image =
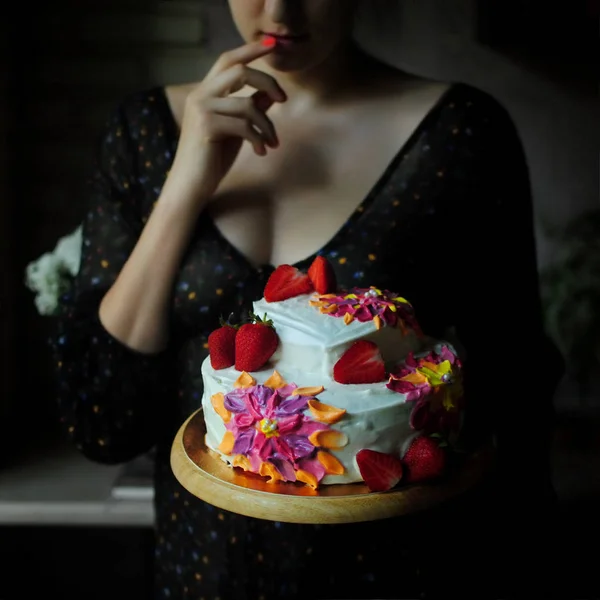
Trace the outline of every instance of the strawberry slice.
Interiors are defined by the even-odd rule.
[[[237,328],[231,325],[222,323],[221,327],[214,330],[210,333],[207,340],[210,362],[213,369],[218,370],[230,367],[235,364],[235,343],[237,332]]]
[[[274,302],[281,301],[301,295],[310,293],[314,290],[312,282],[307,274],[292,266],[284,264],[277,267],[270,276],[266,284],[264,292],[264,297],[267,302]]]
[[[331,264],[324,256],[317,256],[311,265],[308,270],[308,275],[316,292],[320,294],[325,294],[335,292],[337,288],[337,282],[335,273]]]
[[[333,371],[333,377],[336,382],[346,384],[376,383],[382,381],[386,378],[385,365],[377,345],[373,342],[365,340],[358,340],[341,356],[334,366]]]
[[[369,449],[362,449],[357,453],[356,458],[357,464],[362,477],[369,490],[374,492],[381,491],[388,491],[397,485],[402,478],[404,469],[400,459],[392,455],[379,452]]]
[[[426,436],[420,436],[414,439],[402,459],[406,473],[405,482],[410,483],[434,479],[440,477],[443,473],[445,469],[447,461],[447,456],[446,452],[434,438]]]

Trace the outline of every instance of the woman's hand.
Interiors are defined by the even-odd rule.
[[[249,141],[258,155],[265,155],[267,146],[275,148],[278,144],[274,126],[265,113],[273,103],[285,101],[286,96],[273,78],[265,73],[248,67],[248,63],[272,51],[274,47],[258,42],[245,45],[222,55],[202,82],[193,87],[186,101],[176,156],[159,198],[133,250],[112,286],[104,296],[99,309],[100,321],[108,332],[126,346],[143,353],[155,353],[165,349],[169,344],[173,286],[184,255],[192,238],[198,217],[232,165],[244,140]],[[248,85],[256,90],[249,98],[237,98],[230,95]]]
[[[247,44],[222,54],[204,79],[189,94],[186,100],[178,148],[169,178],[175,177],[193,185],[201,197],[208,198],[212,196],[236,159],[244,140],[251,143],[256,154],[263,156],[267,154],[267,147],[276,148],[279,143],[273,124],[265,113],[274,103],[286,101],[286,95],[273,77],[261,71],[248,67],[249,63],[273,51],[274,46],[262,41]],[[258,90],[248,97],[235,97],[231,95],[247,86]]]

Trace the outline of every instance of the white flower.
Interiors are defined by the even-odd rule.
[[[58,242],[54,251],[55,255],[59,257],[67,268],[69,273],[74,277],[77,273],[79,269],[81,257],[82,231],[82,226],[80,225],[70,234],[61,238]]]
[[[36,260],[27,265],[25,275],[25,285],[36,294],[34,301],[37,309],[41,315],[50,316],[57,314],[60,308],[59,303],[60,296],[67,290],[72,278],[78,273],[81,257],[81,225],[70,234],[61,238],[56,245],[53,251],[44,254]]]
[[[52,295],[44,293],[40,293],[35,296],[34,301],[36,307],[39,313],[44,316],[52,316],[56,314],[58,309],[58,298]]]

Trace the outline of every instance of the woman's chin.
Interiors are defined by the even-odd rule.
[[[275,52],[263,58],[264,62],[272,69],[278,71],[288,73],[300,72],[309,70],[313,66],[313,62],[305,55],[289,52]]]

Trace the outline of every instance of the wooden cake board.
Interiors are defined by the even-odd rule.
[[[479,483],[489,471],[495,455],[492,444],[466,456],[460,468],[442,481],[409,485],[385,492],[372,492],[362,483],[321,486],[317,491],[303,484],[285,482],[267,483],[267,478],[245,472],[239,468],[232,469],[213,451],[205,445],[206,430],[201,408],[184,421],[173,442],[171,453],[171,467],[176,478],[186,490],[195,496],[219,508],[250,517],[282,522],[309,524],[337,524],[370,521],[400,516],[431,508],[469,491]]]

